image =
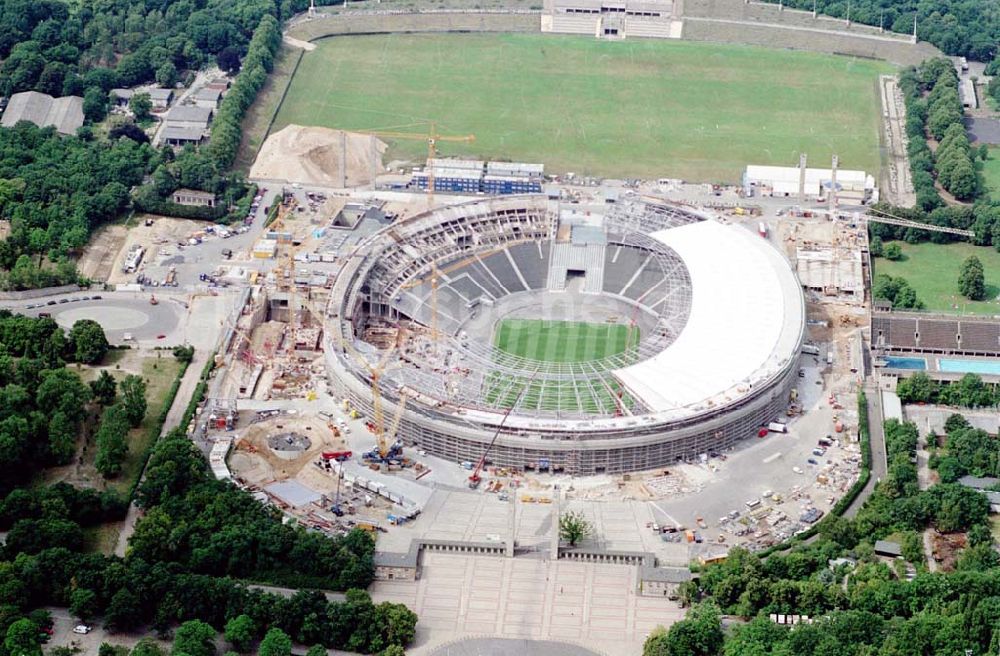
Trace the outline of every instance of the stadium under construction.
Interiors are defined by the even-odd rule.
[[[768,242],[746,228],[685,206],[634,201],[587,212],[535,194],[478,200],[435,209],[392,224],[362,241],[338,273],[326,313],[325,356],[332,392],[380,424],[385,416],[392,436],[429,453],[460,462],[477,462],[490,446],[488,461],[494,465],[584,474],[646,470],[731,447],[784,414],[792,398],[805,326],[804,296],[786,259]],[[527,337],[497,340],[499,326],[513,320],[618,327],[622,348],[593,351],[578,342],[526,350]]]

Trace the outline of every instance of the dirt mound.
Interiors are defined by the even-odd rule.
[[[371,178],[373,153],[372,138],[368,135],[324,128],[290,125],[268,137],[250,171],[250,177],[256,179],[275,180],[334,187],[345,186],[349,187],[370,184]],[[382,156],[388,146],[380,140],[375,139],[374,155],[377,174],[382,171]]]

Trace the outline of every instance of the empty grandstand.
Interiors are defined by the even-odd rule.
[[[1000,356],[1000,321],[987,317],[959,317],[935,314],[890,311],[884,306],[875,306],[871,320],[872,349],[883,352],[940,354],[945,355]]]
[[[621,204],[602,217],[589,216],[587,226],[565,226],[558,202],[539,196],[493,198],[442,208],[401,221],[366,239],[338,275],[328,313],[326,359],[333,388],[358,407],[373,413],[372,372],[377,371],[379,399],[387,415],[400,410],[399,437],[453,461],[476,460],[497,431],[501,431],[489,459],[496,464],[584,473],[642,470],[732,446],[784,412],[788,403],[804,327],[803,296],[787,262],[773,247],[747,230],[680,206],[638,203]],[[561,336],[574,336],[574,343],[560,343]]]
[[[629,37],[668,38],[681,38],[682,22],[674,19],[675,7],[673,0],[546,0],[542,16],[541,32],[592,35],[599,38],[622,39]]]

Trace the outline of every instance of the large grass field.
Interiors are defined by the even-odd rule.
[[[650,178],[677,177],[694,181],[736,182],[747,163],[797,165],[799,152],[808,153],[810,165],[825,167],[836,152],[843,168],[879,170],[877,74],[894,70],[886,63],[818,54],[741,46],[661,40],[603,41],[587,37],[516,34],[485,35],[401,35],[337,37],[320,41],[316,50],[306,53],[278,113],[274,131],[292,123],[363,131],[390,130],[420,133],[433,120],[442,135],[475,135],[475,143],[439,143],[441,156],[468,156],[544,162],[550,172]],[[390,140],[389,158],[421,161],[427,154],[424,140]]]
[[[989,149],[989,158],[984,162],[983,171],[983,181],[988,191],[988,195],[994,200],[1000,201],[1000,148],[996,147]]]
[[[994,249],[963,243],[941,244],[926,243],[910,244],[899,242],[904,256],[902,260],[894,262],[879,258],[874,260],[874,272],[904,277],[915,290],[918,298],[924,302],[927,310],[1000,315],[1000,302],[993,300],[976,302],[967,300],[958,293],[958,280],[963,261],[970,255],[976,255],[983,264],[988,299],[995,299],[1000,293],[1000,253]]]
[[[630,326],[616,324],[520,319],[505,319],[500,322],[495,332],[494,343],[498,349],[527,359],[548,362],[580,362],[598,359],[624,352],[630,339],[633,345],[637,343],[637,334],[630,335]]]

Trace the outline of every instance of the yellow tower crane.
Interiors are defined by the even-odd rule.
[[[379,455],[383,458],[388,454],[390,447],[386,436],[380,386],[380,381],[388,366],[389,360],[396,349],[395,345],[389,349],[376,365],[371,364],[352,346],[345,340],[343,344],[357,362],[367,369],[370,378],[372,397],[372,405],[373,411],[372,422],[373,432],[375,436],[376,445]]]
[[[436,123],[430,121],[427,133],[422,134],[389,130],[374,130],[366,132],[373,138],[373,152],[374,150],[374,138],[402,139],[407,140],[426,140],[428,147],[427,172],[427,200],[428,208],[433,206],[435,188],[434,171],[430,161],[437,156],[437,142],[461,142],[470,143],[475,141],[475,135],[442,135],[438,133]],[[372,185],[375,181],[376,153],[372,152]]]

